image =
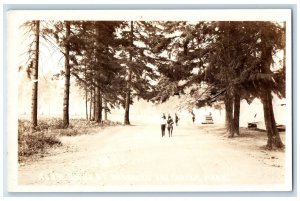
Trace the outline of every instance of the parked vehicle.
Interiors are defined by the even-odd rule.
[[[204,116],[204,122],[203,120],[202,124],[214,124],[213,119],[211,114],[207,115]]]
[[[257,129],[257,122],[252,122],[248,123],[248,128],[251,129]]]
[[[282,132],[286,130],[286,126],[284,125],[279,124],[281,125],[276,125],[278,131],[281,132]]]

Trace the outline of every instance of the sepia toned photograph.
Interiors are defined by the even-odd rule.
[[[7,41],[8,133],[8,191],[13,192],[175,192],[240,191],[292,191],[292,97],[291,74],[292,70],[291,55],[291,11],[287,9],[245,9],[241,10],[138,10],[116,11],[112,10],[74,11],[8,11],[7,16]]]

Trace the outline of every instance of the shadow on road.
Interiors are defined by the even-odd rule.
[[[173,133],[172,137],[187,137],[192,135],[174,135]]]
[[[131,127],[140,126],[142,125],[132,124],[128,125],[122,124],[124,126],[130,126]]]

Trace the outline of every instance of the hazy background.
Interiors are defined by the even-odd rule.
[[[134,103],[130,108],[130,117],[131,123],[136,124],[154,123],[158,124],[162,113],[169,114],[174,118],[174,114],[177,113],[180,119],[180,124],[192,124],[192,115],[185,109],[178,109],[185,103],[177,96],[170,98],[167,102],[160,104],[155,104],[139,99],[141,100],[134,99]],[[52,73],[49,71],[47,72],[40,72],[38,100],[38,118],[49,117],[58,117],[62,118],[63,104],[63,78],[53,79]],[[19,83],[18,90],[18,112],[20,118],[30,119],[31,101],[31,80],[28,79],[25,71],[20,71],[18,79]],[[242,127],[246,127],[248,122],[257,121],[260,128],[265,128],[264,124],[263,107],[259,99],[255,99],[250,105],[244,100],[241,103],[241,109],[240,124]],[[85,118],[85,95],[84,91],[75,85],[75,81],[72,80],[70,91],[70,118]],[[224,106],[220,109],[215,109],[209,106],[193,110],[196,116],[196,120],[195,123],[200,124],[204,119],[204,115],[211,113],[215,124],[224,124],[225,120],[225,113]],[[273,103],[276,121],[279,124],[285,124],[286,111],[285,100],[281,100],[274,96]],[[124,109],[121,107],[112,110],[108,115],[108,119],[114,121],[123,122],[124,113]],[[257,114],[255,118],[253,117]]]

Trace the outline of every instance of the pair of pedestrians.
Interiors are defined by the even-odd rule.
[[[165,130],[167,126],[169,137],[172,137],[173,127],[173,125],[174,123],[172,118],[169,114],[167,119],[164,113],[161,120],[161,125],[162,137],[166,136],[165,135]]]

